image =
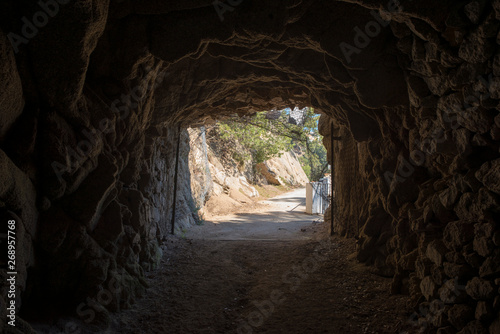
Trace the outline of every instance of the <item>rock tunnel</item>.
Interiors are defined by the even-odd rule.
[[[47,300],[56,306],[76,305],[109,284],[122,287],[120,298],[106,307],[110,312],[129,306],[144,291],[143,271],[154,269],[161,257],[159,245],[170,230],[176,141],[181,138],[180,183],[178,217],[187,221],[194,219],[189,206],[186,127],[202,125],[229,114],[245,115],[276,108],[313,106],[322,113],[320,130],[329,153],[331,136],[339,137],[329,158],[334,168],[336,193],[334,230],[339,235],[357,239],[357,258],[393,280],[392,293],[404,293],[415,306],[439,299],[444,301],[449,314],[432,325],[444,329],[458,313],[466,318],[454,329],[498,333],[500,322],[500,227],[500,113],[500,1],[318,0],[137,1],[133,0],[24,0],[1,2],[0,57],[0,210],[2,233],[7,233],[7,222],[16,221],[17,255],[16,307]],[[2,318],[6,319],[7,289],[5,285],[0,300]],[[450,289],[450,282],[464,289]]]

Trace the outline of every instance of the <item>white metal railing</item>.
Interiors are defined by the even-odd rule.
[[[331,196],[331,177],[326,177],[317,182],[311,182],[306,185],[306,213],[311,214],[324,214],[329,205]]]

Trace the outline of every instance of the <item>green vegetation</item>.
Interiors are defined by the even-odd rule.
[[[318,125],[319,115],[315,114],[313,107],[300,110],[285,109],[281,111],[259,112],[252,117],[246,116],[242,117],[234,116],[217,123],[216,128],[219,137],[226,142],[236,140],[250,153],[238,152],[233,152],[233,159],[243,166],[246,161],[252,160],[256,164],[263,162],[273,157],[279,156],[281,152],[293,150],[300,155],[299,159],[306,174],[312,182],[323,177],[328,170],[328,165],[326,157],[326,151],[322,143],[322,137],[318,131]]]
[[[327,160],[327,153],[321,139],[311,140],[306,142],[307,148],[306,155],[301,156],[299,159],[306,174],[311,181],[316,181],[324,177],[324,174],[329,171],[329,166]]]
[[[276,136],[276,131],[271,130],[275,128],[275,124],[265,117],[265,113],[256,113],[255,117],[231,118],[218,123],[218,130],[221,138],[226,140],[235,139],[251,152],[251,156],[247,156],[244,152],[234,152],[233,157],[237,162],[252,160],[256,163],[260,163],[279,155],[282,151],[287,151],[291,149],[291,141],[289,137],[281,136]]]
[[[186,228],[182,228],[181,231],[181,237],[182,239],[186,239],[187,228],[186,230]]]

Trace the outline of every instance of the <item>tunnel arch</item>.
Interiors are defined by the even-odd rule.
[[[440,297],[446,281],[456,277],[469,288],[468,298],[478,306],[478,300],[494,298],[474,295],[477,282],[496,286],[498,255],[498,142],[500,138],[498,115],[498,1],[425,2],[361,0],[343,1],[233,1],[221,17],[211,1],[199,0],[184,2],[82,0],[69,3],[52,1],[50,20],[43,26],[30,19],[48,10],[28,1],[3,5],[0,50],[3,84],[0,131],[1,167],[6,179],[2,191],[2,215],[18,220],[22,254],[19,260],[19,288],[26,298],[43,293],[61,298],[70,291],[76,304],[113,280],[126,288],[110,310],[131,304],[144,288],[141,280],[144,270],[154,268],[160,257],[159,244],[168,229],[168,196],[156,190],[157,184],[171,191],[173,146],[179,125],[197,125],[224,116],[224,112],[244,114],[291,105],[312,105],[325,114],[320,125],[328,149],[331,123],[342,140],[334,145],[337,185],[354,189],[338,199],[335,225],[341,235],[358,237],[358,259],[373,265],[383,275],[394,276],[393,292],[409,292],[413,303]]]

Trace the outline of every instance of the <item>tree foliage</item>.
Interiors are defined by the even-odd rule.
[[[217,123],[217,132],[222,140],[236,140],[250,152],[251,156],[247,156],[240,152],[235,152],[238,159],[247,160],[252,160],[256,163],[263,162],[273,157],[279,156],[283,152],[295,148],[305,153],[299,158],[303,168],[310,180],[317,180],[322,177],[329,167],[326,158],[326,151],[322,143],[322,138],[318,131],[318,125],[319,115],[315,114],[314,108],[305,108],[301,110],[297,109],[286,109],[281,111],[259,112],[252,116],[231,117]]]
[[[218,123],[218,130],[221,138],[226,140],[235,139],[250,151],[252,156],[244,157],[247,160],[251,158],[257,163],[263,162],[273,157],[278,156],[281,152],[286,151],[291,149],[291,138],[284,136],[276,135],[276,131],[272,131],[273,125],[270,120],[266,119],[264,113],[258,113],[252,118],[233,118]]]

